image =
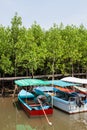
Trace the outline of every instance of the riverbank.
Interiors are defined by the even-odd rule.
[[[14,97],[14,89],[6,88],[5,87],[3,91],[3,87],[0,91],[0,97]],[[15,97],[17,97],[18,92],[16,90]]]

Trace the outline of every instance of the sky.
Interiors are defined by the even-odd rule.
[[[27,28],[31,27],[31,26],[36,20],[36,23],[40,25],[42,28],[47,29],[48,29],[53,26],[54,23],[58,25],[62,22],[64,26],[71,25],[80,26],[82,23],[86,28],[87,26],[87,0],[0,0],[0,25],[2,25],[6,27],[11,25],[11,21],[17,11],[18,15],[22,18],[22,25],[26,27]]]

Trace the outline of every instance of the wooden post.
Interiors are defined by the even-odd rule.
[[[5,87],[2,87],[2,95],[4,98],[5,94]]]
[[[18,87],[19,86],[15,85],[13,96],[14,98],[15,96],[15,94],[18,89]]]

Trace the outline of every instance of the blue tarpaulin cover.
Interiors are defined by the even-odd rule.
[[[34,86],[37,85],[35,86],[40,85],[47,85],[48,83],[48,82],[43,80],[37,79],[21,79],[19,80],[15,80],[15,84],[16,84],[21,87],[24,86]]]
[[[48,81],[49,83],[50,84],[51,84],[63,87],[74,86],[79,85],[80,84],[71,83],[60,80],[52,80]]]

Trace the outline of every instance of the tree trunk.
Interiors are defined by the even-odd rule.
[[[34,78],[34,71],[32,66],[32,78]]]
[[[52,80],[54,80],[54,62],[53,60],[52,69]]]
[[[26,76],[30,75],[28,73],[28,67],[26,70]]]
[[[14,70],[15,68],[14,72],[15,71],[14,73],[15,77],[17,76],[16,71],[16,60],[15,63]]]
[[[74,75],[73,63],[72,64],[72,78]]]
[[[2,96],[5,96],[5,89],[4,84],[4,80],[2,80]],[[4,77],[5,77],[4,73],[3,76]]]

